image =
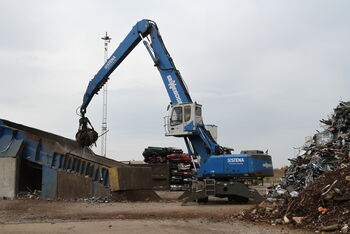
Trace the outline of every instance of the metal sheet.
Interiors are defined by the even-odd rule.
[[[9,135],[3,135],[0,140],[0,157],[17,157],[22,153],[23,147],[23,139],[17,140]]]
[[[102,186],[104,185],[97,182],[92,182],[91,186],[91,190],[92,196],[96,198],[98,197],[102,197],[109,198],[110,194],[110,189],[108,187]]]
[[[54,169],[46,166],[43,166],[42,169],[42,190],[41,197],[45,199],[48,199],[53,200],[57,198],[56,194],[57,192],[57,170]]]
[[[57,176],[57,198],[59,199],[63,199],[67,200],[81,198],[88,198],[92,197],[92,180],[91,178],[82,176],[77,174],[69,173],[62,171],[58,171]]]
[[[126,190],[135,190],[148,189],[152,189],[152,175],[151,168],[145,167],[117,167],[115,168],[110,168],[109,171],[109,176],[110,184],[115,186],[111,187],[111,191]]]
[[[152,171],[152,186],[154,190],[170,190],[170,165],[168,164],[138,164],[140,165],[135,164],[131,166],[140,167],[150,167]]]

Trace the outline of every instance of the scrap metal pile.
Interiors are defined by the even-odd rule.
[[[143,153],[144,158],[144,162],[152,164],[161,163],[165,163],[168,161],[167,156],[167,155],[174,154],[181,154],[184,152],[180,149],[178,149],[170,147],[149,147],[145,149]]]
[[[195,165],[198,169],[198,164],[192,160],[194,156],[191,156],[187,154],[184,154],[182,150],[170,147],[147,147],[143,153],[145,163],[156,164],[169,164],[170,168],[170,190],[179,191],[183,191],[188,189],[194,173],[194,169]]]
[[[350,163],[349,151],[350,147],[350,102],[341,102],[334,110],[334,112],[330,118],[320,120],[321,124],[323,125],[324,131],[316,133],[312,138],[307,141],[296,158],[290,159],[291,164],[287,169],[283,180],[271,190],[269,195],[274,197],[279,196],[289,196],[296,197],[304,189],[312,184],[320,176],[324,173],[329,171],[333,171],[339,168],[347,167]]]
[[[291,224],[297,227],[321,231],[334,231],[339,230],[343,233],[349,232],[350,218],[350,166],[325,173],[316,180],[312,185],[301,191],[298,197],[287,197],[284,201],[266,202],[261,203],[253,209],[244,212],[241,216],[245,219],[256,222],[267,222],[273,225],[280,224]]]
[[[349,155],[350,129],[350,102],[342,102],[334,109],[334,113],[327,119],[323,119],[319,122],[323,123],[324,131],[316,133],[310,140],[305,143],[299,155],[295,159],[290,159],[291,164],[286,170],[285,176],[279,184],[273,187],[268,196],[268,200],[258,205],[252,210],[245,211],[242,215],[243,218],[256,222],[268,222],[273,225],[280,224],[291,224],[296,226],[313,230],[324,231],[339,231],[343,233],[349,232],[350,218],[350,159]]]

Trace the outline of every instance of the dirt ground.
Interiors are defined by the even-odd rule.
[[[176,192],[160,192],[159,194],[164,200],[161,202],[138,202],[98,203],[76,202],[31,200],[13,200],[15,201],[3,200],[0,201],[0,233],[272,233],[307,233],[302,231],[289,229],[287,227],[258,224],[244,222],[234,217],[243,210],[251,208],[254,204],[239,205],[237,204],[229,204],[226,200],[216,199],[211,200],[208,204],[200,205],[193,203],[183,204],[175,199],[182,193]]]

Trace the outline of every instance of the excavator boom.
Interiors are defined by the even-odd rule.
[[[97,138],[97,134],[85,115],[88,106],[95,94],[98,94],[99,91],[108,80],[110,75],[121,63],[128,55],[142,40],[161,75],[162,79],[167,91],[172,104],[188,103],[192,103],[192,100],[189,94],[188,89],[180,73],[176,68],[174,63],[164,44],[157,26],[154,21],[143,19],[136,24],[110,57],[100,69],[94,77],[89,83],[83,98],[83,102],[80,108],[81,119],[79,122],[79,129],[76,135],[76,139],[81,146],[89,146],[96,142]]]

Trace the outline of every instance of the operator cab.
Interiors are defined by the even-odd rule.
[[[203,125],[202,112],[202,105],[195,103],[184,103],[180,104],[170,104],[168,108],[169,112],[169,115],[165,117],[165,136],[182,136],[191,135],[195,132],[198,125]]]

